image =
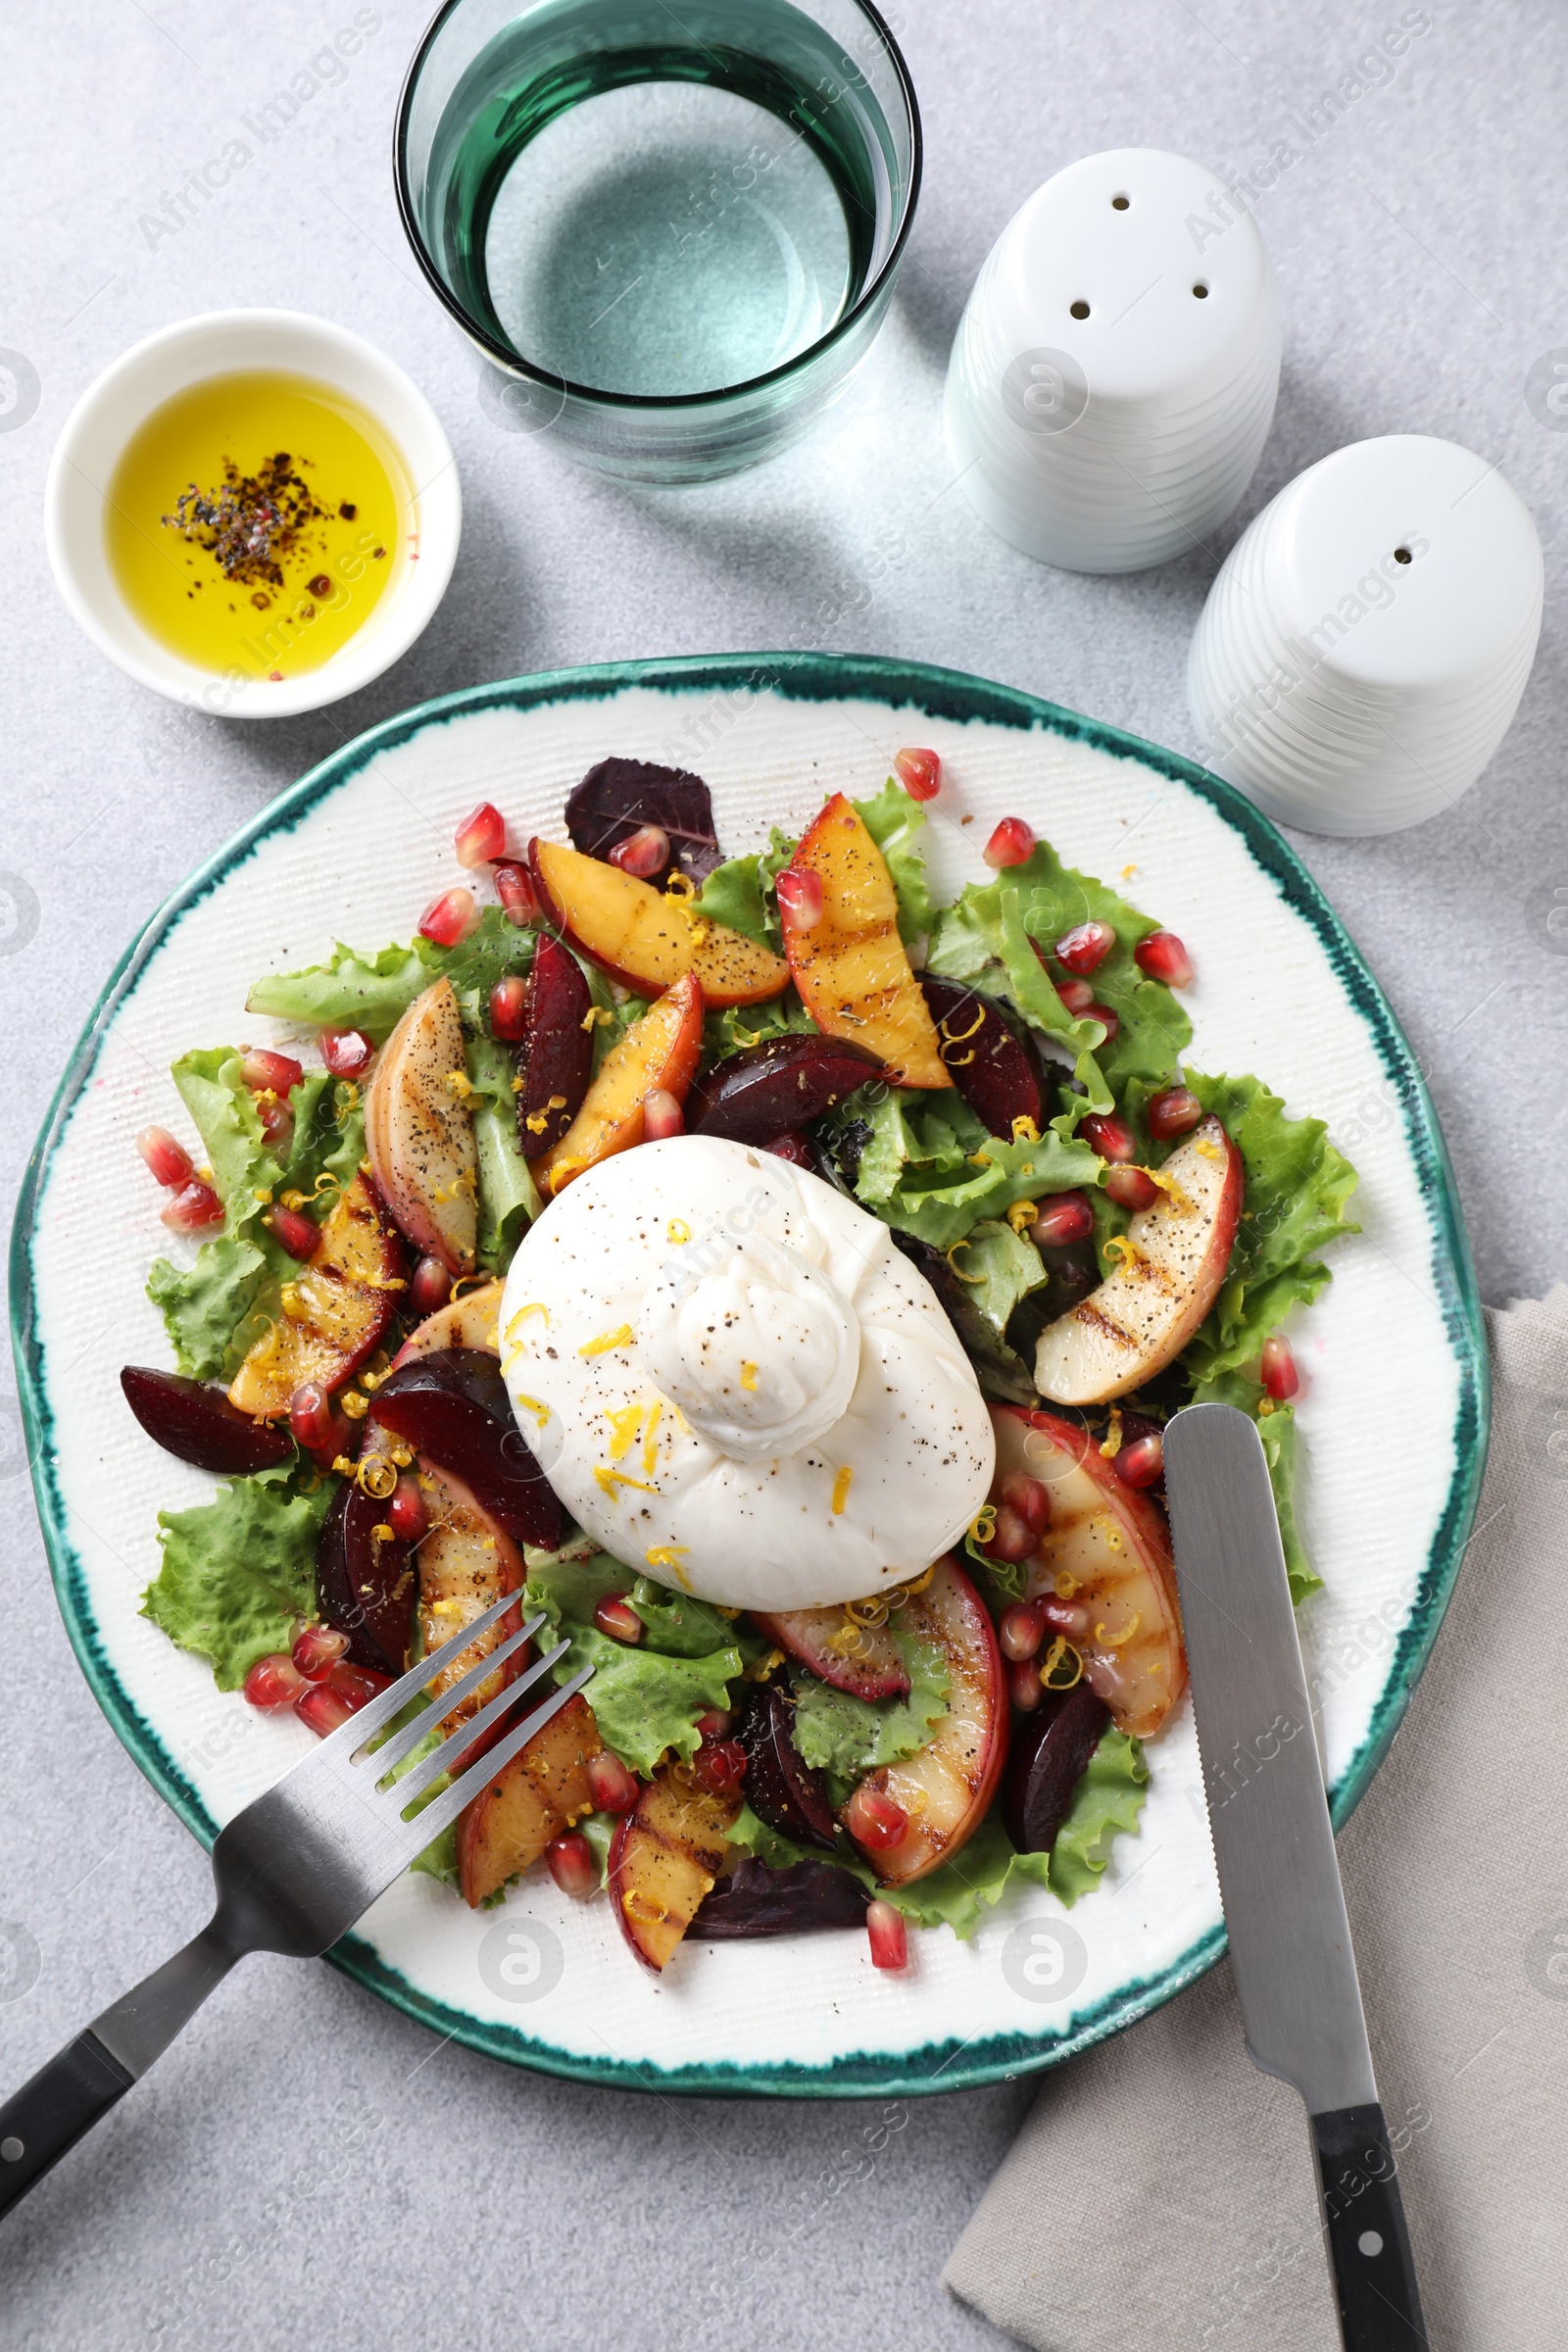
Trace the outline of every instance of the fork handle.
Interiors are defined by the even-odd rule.
[[[6,2213],[123,2095],[155,2060],[241,1954],[219,1931],[215,1920],[178,1952],[105,2011],[0,2107],[0,2214]]]

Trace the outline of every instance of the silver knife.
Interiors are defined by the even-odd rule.
[[[1319,1756],[1267,1465],[1257,1428],[1245,1413],[1222,1403],[1201,1403],[1179,1412],[1164,1430],[1164,1467],[1180,1599],[1211,1834],[1248,2049],[1256,2067],[1295,2084],[1309,2116],[1343,2340],[1348,2352],[1425,2352],[1428,2345],[1394,2158],[1378,2097]]]

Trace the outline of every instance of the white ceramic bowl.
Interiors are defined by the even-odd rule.
[[[325,706],[358,690],[390,666],[416,639],[437,608],[452,573],[461,534],[461,493],[453,451],[436,413],[406,372],[365,339],[326,319],[288,311],[255,309],[219,312],[180,321],[135,344],[99,376],[73,410],[53,452],[45,490],[45,537],[54,577],[75,620],[104,654],[137,682],[185,705],[230,717],[279,717]],[[108,560],[106,536],[107,492],[122,453],[148,416],[168,400],[208,377],[258,368],[299,375],[336,390],[371,416],[398,451],[413,494],[392,576],[366,624],[318,668],[274,682],[214,671],[184,661],[155,639],[126,605]]]

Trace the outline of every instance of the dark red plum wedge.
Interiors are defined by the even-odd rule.
[[[1054,1844],[1078,1784],[1110,1721],[1109,1711],[1085,1681],[1066,1690],[1045,1690],[1038,1710],[1015,1721],[1003,1788],[1003,1820],[1012,1843],[1021,1852],[1045,1852]]]
[[[562,1508],[515,1422],[496,1357],[479,1349],[456,1348],[416,1356],[398,1365],[374,1395],[374,1423],[464,1482],[481,1507],[514,1543],[555,1549],[562,1536]]]
[[[940,1054],[959,1094],[992,1134],[1005,1140],[1011,1137],[1015,1120],[1027,1117],[1040,1131],[1046,1114],[1034,1057],[992,1003],[961,983],[927,976],[920,984],[937,1030]]]
[[[389,1531],[384,1502],[365,1494],[353,1480],[347,1480],[334,1495],[318,1542],[316,1568],[317,1608],[324,1622],[349,1636],[349,1659],[355,1664],[396,1678],[407,1670],[416,1593],[412,1547]]]
[[[198,1468],[226,1478],[249,1475],[293,1459],[294,1446],[288,1433],[232,1406],[223,1388],[157,1369],[130,1365],[122,1369],[121,1384],[128,1405],[145,1432],[167,1451]]]
[[[861,1048],[812,1032],[780,1034],[725,1057],[695,1085],[686,1102],[686,1130],[760,1148],[804,1128],[877,1074],[882,1065],[878,1057]]]
[[[532,1158],[554,1148],[569,1128],[585,1097],[592,1073],[593,1028],[585,1027],[592,1002],[589,984],[574,956],[556,937],[541,933],[529,978],[523,1039],[518,1059],[522,1085],[516,1097],[519,1138],[524,1156]]]
[[[751,1685],[746,1707],[735,1728],[735,1735],[746,1752],[745,1796],[759,1820],[799,1842],[835,1850],[837,1840],[832,1805],[822,1776],[803,1759],[792,1738],[794,1707],[792,1694],[779,1684]]]

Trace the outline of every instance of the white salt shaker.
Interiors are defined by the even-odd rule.
[[[1255,220],[1213,172],[1159,150],[1122,149],[1092,156],[1064,169],[1034,193],[1003,232],[980,272],[952,350],[945,415],[951,454],[971,503],[993,529],[1031,557],[1071,569],[1109,573],[1144,568],[1195,548],[1241,501],[1272,422],[1280,364],[1279,308],[1273,270]]]
[[[1187,673],[1190,707],[1216,768],[1279,820],[1323,833],[1363,836],[1399,830],[1451,807],[1484,771],[1510,724],[1532,666],[1542,620],[1544,564],[1531,514],[1494,466],[1452,442],[1422,435],[1394,435],[1344,447],[1296,478],[1247,528],[1216,578],[1194,635]]]

